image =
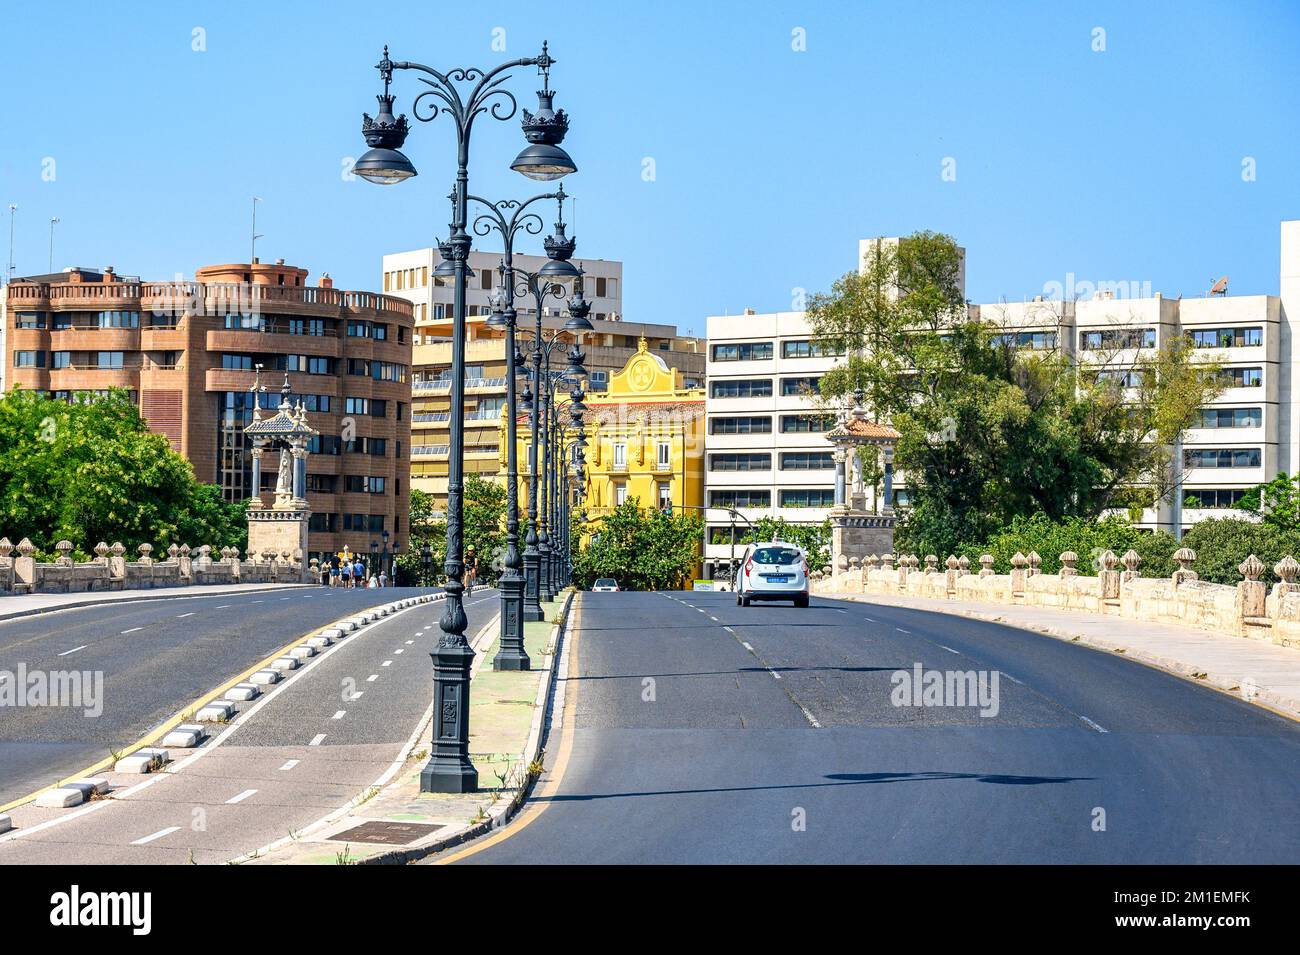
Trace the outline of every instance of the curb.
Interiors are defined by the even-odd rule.
[[[107,757],[84,769],[22,797],[0,805],[0,814],[33,801],[46,792],[63,787],[71,781],[83,779],[105,771],[111,771],[119,759],[127,757],[151,745],[152,741],[160,741],[185,719],[186,714],[195,713],[258,671],[268,668],[273,661],[289,653],[292,649],[329,630],[342,630],[345,635],[358,629],[364,616],[369,615],[374,620],[400,610],[445,599],[445,592],[399,599],[354,612],[300,636],[233,678],[226,681],[181,709],[148,731],[146,735],[113,756]]]
[[[1014,621],[996,613],[953,608],[947,609],[874,602],[856,594],[839,596],[821,594],[825,598],[944,614],[1003,625],[1108,652],[1179,677],[1191,683],[1221,692],[1300,723],[1300,699],[1283,695],[1271,690],[1258,690],[1253,698],[1248,699],[1240,693],[1240,683],[1228,677],[1211,675],[1201,676],[1194,665],[1118,641],[1092,636],[1053,626]]]
[[[241,591],[216,589],[219,585],[213,585],[213,589],[206,593],[166,593],[182,588],[154,588],[139,596],[113,599],[94,598],[53,606],[8,612],[0,612],[0,622],[8,620],[91,607],[115,605],[165,599],[188,599],[237,593]],[[247,591],[251,593],[301,589],[321,586],[317,584],[303,583],[269,587],[259,591]],[[4,598],[0,597],[0,607]]]
[[[508,803],[490,808],[485,821],[422,846],[391,850],[357,861],[356,865],[401,865],[413,863],[445,850],[465,843],[506,825],[524,805],[536,782],[536,778],[529,778]],[[517,765],[528,766],[537,758],[544,729],[552,712],[551,691],[570,621],[570,611],[577,591],[568,591],[558,612],[563,618],[563,623],[552,627],[552,652],[548,655],[536,699],[538,704],[523,753]]]

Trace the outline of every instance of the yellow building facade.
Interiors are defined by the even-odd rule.
[[[621,370],[610,375],[608,390],[588,393],[584,400],[589,410],[585,415],[585,510],[592,523],[626,500],[636,498],[641,508],[655,508],[700,514],[704,503],[705,389],[686,387],[683,373],[669,366],[643,339]],[[526,509],[529,431],[521,415],[518,457],[520,473],[521,514]],[[561,392],[559,411],[562,421],[569,422],[568,395]],[[572,428],[566,441],[572,442],[578,435]],[[500,462],[500,474],[505,474],[504,450]]]

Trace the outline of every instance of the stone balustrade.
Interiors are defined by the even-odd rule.
[[[161,557],[155,557],[152,544],[140,544],[136,560],[126,560],[126,548],[120,543],[101,542],[94,547],[95,556],[86,562],[72,560],[73,543],[65,540],[54,545],[58,555],[53,562],[38,562],[34,556],[36,549],[26,537],[15,547],[7,537],[0,539],[0,593],[24,594],[39,593],[68,593],[144,589],[213,584],[314,582],[319,579],[316,558],[305,568],[302,551],[276,553],[269,551],[241,557],[238,548],[224,547],[217,551],[206,545],[196,548],[172,543]]]
[[[1009,575],[994,573],[992,555],[981,555],[979,572],[972,573],[969,559],[950,556],[941,563],[936,554],[925,557],[923,570],[916,555],[870,555],[863,560],[841,558],[839,567],[813,573],[812,589],[815,593],[884,594],[1023,605],[1112,615],[1122,618],[1193,626],[1226,634],[1268,641],[1283,646],[1300,648],[1300,562],[1287,555],[1272,569],[1280,581],[1270,589],[1261,579],[1267,568],[1253,553],[1237,567],[1244,579],[1234,586],[1200,581],[1194,568],[1196,553],[1187,547],[1173,554],[1179,568],[1168,578],[1142,578],[1140,556],[1131,549],[1120,558],[1108,550],[1098,557],[1096,576],[1084,576],[1077,570],[1078,555],[1068,551],[1060,555],[1061,571],[1057,574],[1042,574],[1038,553],[1014,554]]]

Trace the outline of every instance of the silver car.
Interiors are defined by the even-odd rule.
[[[778,541],[748,544],[741,563],[737,588],[737,604],[746,607],[753,601],[766,600],[790,600],[798,607],[807,607],[809,603],[809,567],[803,551],[795,545]]]

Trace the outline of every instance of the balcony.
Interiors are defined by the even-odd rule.
[[[435,413],[422,413],[414,414],[410,417],[413,423],[444,423],[450,421],[450,413],[446,412],[437,412]]]
[[[410,449],[412,457],[446,457],[449,453],[449,445],[425,445],[423,446],[414,446]]]

